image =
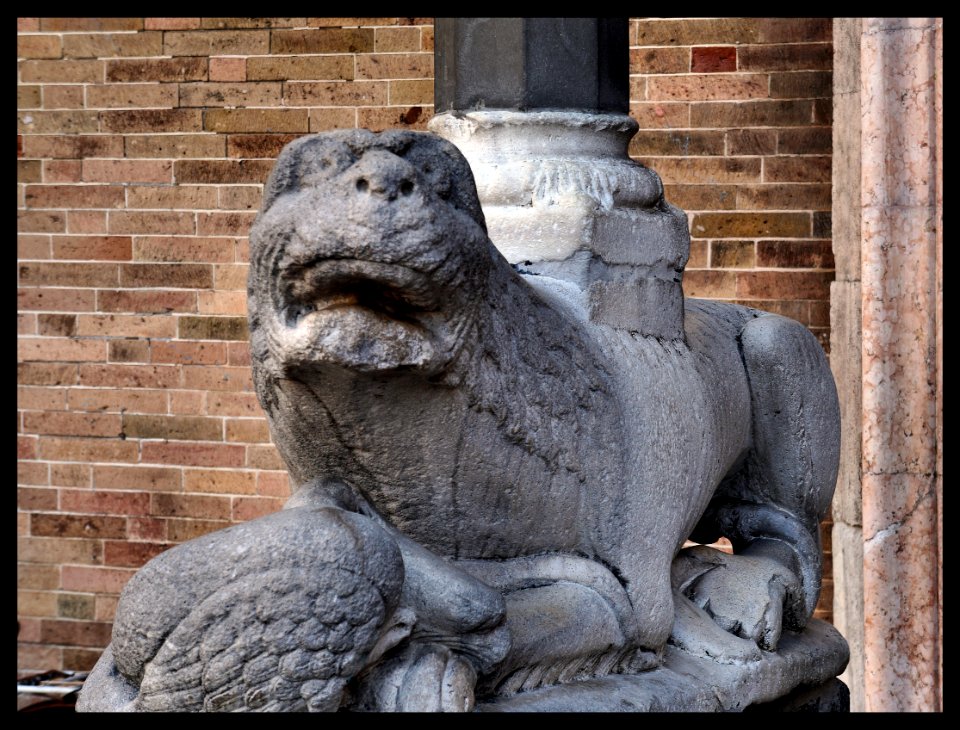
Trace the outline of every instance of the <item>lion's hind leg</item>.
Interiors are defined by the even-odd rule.
[[[739,335],[740,347],[751,394],[752,428],[752,448],[739,469],[721,484],[692,539],[705,543],[722,534],[732,541],[736,553],[771,560],[797,576],[798,586],[789,590],[783,601],[783,622],[787,628],[801,629],[813,612],[820,592],[822,573],[819,524],[829,509],[836,481],[839,458],[839,408],[835,385],[824,352],[813,335],[799,323],[776,315],[762,315],[748,321]],[[709,592],[721,589],[711,584],[722,582],[727,571],[715,571],[690,592],[700,591],[699,605],[707,605]],[[758,610],[767,610],[761,605],[767,587],[759,587]]]

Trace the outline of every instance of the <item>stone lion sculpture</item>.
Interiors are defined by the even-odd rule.
[[[820,345],[803,326],[785,318],[725,303],[685,301],[685,337],[666,341],[589,321],[584,294],[573,284],[510,266],[490,242],[469,167],[455,147],[430,134],[349,130],[301,138],[285,147],[265,188],[262,209],[252,230],[249,308],[255,387],[296,490],[286,511],[167,551],[144,568],[143,586],[120,600],[113,646],[80,704],[88,709],[471,709],[476,698],[578,679],[655,668],[669,639],[686,642],[681,618],[698,616],[741,638],[729,660],[745,661],[776,648],[783,628],[801,629],[814,610],[821,583],[818,526],[831,501],[838,466],[838,404],[833,380]],[[733,541],[734,556],[684,543],[711,543],[722,535]],[[163,594],[177,596],[177,609],[159,609]]]

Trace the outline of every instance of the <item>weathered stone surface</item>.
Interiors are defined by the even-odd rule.
[[[548,697],[541,709],[658,709],[710,709],[739,709],[833,677],[846,662],[843,640],[814,623],[797,639],[815,607],[822,579],[818,524],[831,503],[839,452],[837,395],[824,354],[813,336],[799,323],[744,307],[688,300],[678,338],[643,336],[616,320],[612,302],[596,295],[598,282],[615,288],[643,267],[618,238],[636,234],[672,243],[683,238],[674,227],[611,227],[598,253],[610,258],[601,278],[575,265],[529,271],[509,264],[489,240],[469,167],[455,146],[428,134],[350,130],[302,138],[287,146],[270,177],[251,236],[249,307],[254,384],[295,491],[286,511],[198,539],[160,555],[132,580],[120,601],[111,649],[93,673],[85,709],[266,709],[471,710],[477,701],[502,709]],[[632,195],[649,184],[654,215],[683,216],[663,206],[656,177],[637,167]],[[733,541],[735,556],[704,547],[682,549],[687,537],[707,544],[722,535]]]

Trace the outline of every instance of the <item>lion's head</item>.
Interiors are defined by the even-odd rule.
[[[251,266],[248,289],[252,339],[258,363],[286,373],[306,368],[334,365],[362,372],[423,371],[429,374],[441,371],[454,359],[473,320],[494,249],[489,242],[470,167],[454,146],[431,134],[388,131],[379,135],[363,130],[347,130],[300,138],[284,148],[266,185],[262,208],[250,232]]]

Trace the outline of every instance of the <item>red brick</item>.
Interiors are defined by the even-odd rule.
[[[141,291],[99,290],[97,294],[98,302],[98,310],[106,312],[129,312],[152,313],[175,312],[197,312],[197,293],[190,291]],[[146,282],[146,286],[152,285]]]
[[[40,29],[40,18],[17,18],[17,29],[18,33],[23,32],[25,33],[30,32],[38,32]]]
[[[388,86],[387,81],[342,81],[338,82],[296,82],[284,84],[284,101],[291,106],[356,106],[363,105],[378,106],[387,104]]]
[[[17,382],[26,385],[71,385],[78,382],[78,366],[74,364],[52,363],[17,363]]]
[[[82,186],[70,185],[27,185],[25,193],[25,203],[30,208],[118,208],[124,206],[124,192],[122,188],[114,186],[86,185]]]
[[[228,30],[224,31],[172,31],[164,33],[164,54],[175,56],[254,55],[266,55],[270,50],[270,32],[266,30]]]
[[[753,268],[756,264],[755,243],[751,241],[721,240],[712,242],[710,246],[710,268]]]
[[[764,182],[794,182],[827,183],[831,182],[832,168],[832,158],[828,156],[806,156],[778,157],[764,158]]]
[[[830,327],[830,302],[826,301],[810,301],[810,306],[809,325],[816,327]],[[828,550],[829,542],[825,540],[824,545],[824,550]]]
[[[40,335],[49,336],[60,336],[71,337],[77,335],[76,326],[77,315],[69,314],[41,314],[37,316],[37,331]]]
[[[363,107],[357,109],[357,126],[375,131],[381,131],[389,129],[407,129],[424,131],[433,113],[433,108],[429,106],[414,105],[416,106],[378,107]]]
[[[17,313],[17,334],[22,335],[26,334],[31,335],[38,333],[37,324],[37,315],[32,313]]]
[[[276,80],[280,81],[301,80],[323,81],[352,80],[354,73],[353,57],[345,55],[323,56],[262,57],[246,59],[246,75],[251,80]]]
[[[88,413],[24,412],[24,430],[29,433],[48,434],[71,436],[84,436],[115,437],[120,435],[120,417],[116,415],[94,414]]]
[[[258,402],[256,395],[252,393],[236,392],[210,392],[207,403],[207,412],[211,415],[236,416],[262,416],[263,412]]]
[[[17,643],[17,670],[29,673],[49,671],[49,668],[62,666],[62,661],[63,650],[59,647],[44,646],[37,644]],[[26,619],[19,620],[21,630],[19,638],[23,642],[25,634],[24,626]],[[34,641],[39,641],[39,632],[37,637]]]
[[[186,30],[200,28],[200,18],[144,18],[144,27],[149,30]]]
[[[746,299],[757,298],[763,299],[784,298],[829,300],[829,285],[834,277],[833,272],[807,271],[753,271],[740,274],[737,283],[737,297]]]
[[[133,542],[106,540],[104,546],[104,565],[140,567],[150,560],[173,546],[168,544],[145,542]]]
[[[175,174],[177,183],[264,183],[269,175],[273,165],[273,160],[177,160],[175,164]]]
[[[169,183],[173,181],[172,170],[173,166],[170,161],[134,160],[104,160],[90,159],[83,161],[82,176],[85,181],[92,182],[114,182],[131,183],[135,182],[152,183]]]
[[[25,410],[63,410],[66,406],[66,390],[62,388],[38,387],[17,387],[17,408]]]
[[[757,245],[757,266],[762,267],[834,269],[834,260],[830,241],[774,241],[760,241]]]
[[[284,146],[293,140],[298,139],[300,135],[284,134],[248,134],[244,135],[230,135],[227,139],[227,156],[237,158],[266,158],[275,159]],[[228,190],[226,187],[220,190]]]
[[[182,415],[197,415],[205,413],[205,403],[206,393],[203,391],[191,391],[177,390],[170,393],[170,413]]]
[[[768,77],[763,74],[697,74],[651,77],[647,79],[646,99],[653,101],[703,101],[726,100],[763,99],[768,96]]]
[[[84,86],[80,85],[55,85],[47,84],[43,86],[43,107],[46,109],[81,109],[85,106],[84,99]],[[17,108],[24,108],[19,103]]]
[[[37,438],[30,436],[18,436],[17,441],[17,459],[37,459]]]
[[[633,156],[654,155],[683,156],[698,155],[724,155],[724,133],[719,130],[645,130],[638,132],[629,142],[629,154]]]
[[[51,237],[46,234],[18,234],[17,239],[17,256],[18,260],[38,260],[49,259],[51,254]]]
[[[746,185],[738,187],[736,207],[741,210],[804,210],[825,211],[831,209],[831,184],[808,184],[780,183],[782,184]]]
[[[31,526],[31,535],[36,536],[82,538],[126,538],[126,518],[91,515],[39,514],[31,514],[30,518]]]
[[[137,337],[153,337],[166,338],[175,336],[177,327],[176,318],[164,315],[132,315],[110,314],[108,315],[79,315],[78,322],[78,333],[82,336]]]
[[[209,533],[214,532],[229,527],[231,522],[224,520],[173,519],[169,520],[169,539],[175,541],[180,542],[197,538]]]
[[[646,18],[636,21],[636,45],[644,46],[737,43],[756,42],[759,38],[758,18],[666,18],[662,19]]]
[[[271,32],[270,53],[296,55],[326,53],[368,53],[374,50],[374,31],[370,29],[350,29],[332,28],[313,30],[283,30]]]
[[[80,384],[87,386],[103,386],[125,388],[166,388],[175,387],[179,381],[179,370],[174,366],[106,364],[108,365],[81,365],[79,375]]]
[[[185,517],[207,519],[218,519],[222,520],[230,518],[230,497],[225,497],[190,494],[179,494],[157,493],[152,495],[152,502],[150,514],[168,517]]]
[[[434,30],[433,26],[425,27],[421,26],[421,46],[420,50],[426,52],[434,52]]]
[[[175,464],[185,466],[240,467],[244,466],[244,447],[239,445],[208,443],[178,442],[177,443],[143,442],[141,446],[141,461],[145,463]]]
[[[228,345],[228,364],[236,366],[250,366],[251,362],[250,347],[248,342],[231,342],[226,344]]]
[[[225,147],[224,136],[213,134],[179,134],[177,135],[143,135],[129,136],[125,138],[125,156],[129,158],[196,158],[223,157]]]
[[[179,491],[181,487],[181,470],[176,468],[144,466],[102,466],[98,465],[93,468],[93,485],[95,489],[107,490],[166,491]]]
[[[178,85],[149,83],[139,84],[111,84],[102,85],[87,85],[86,90],[86,104],[87,108],[127,109],[149,107],[173,107],[178,105]]]
[[[389,81],[389,104],[394,105],[432,105],[434,101],[434,83],[432,79],[418,79],[416,80],[409,80]]]
[[[120,282],[123,287],[141,287],[194,288],[211,288],[213,271],[209,265],[197,264],[151,263],[137,264],[125,264],[120,271]]]
[[[247,59],[241,58],[216,57],[210,59],[209,77],[211,81],[238,81],[242,82],[247,80]]]
[[[17,183],[23,183],[40,182],[42,179],[42,163],[38,160],[18,160],[17,165]]]
[[[253,379],[249,368],[218,367],[214,368],[186,365],[183,369],[183,387],[200,390],[253,390]]]
[[[745,130],[731,130],[726,132],[727,154],[732,156],[737,155],[770,155],[775,153],[777,144],[777,133],[770,129],[747,129]]]
[[[233,419],[226,422],[226,441],[230,442],[253,443],[266,443],[270,442],[270,435],[266,421],[245,419]]]
[[[792,43],[798,40],[817,41],[830,41],[832,37],[832,20],[828,18],[759,18],[759,40],[764,43]]]
[[[17,559],[26,562],[52,564],[64,563],[99,564],[102,554],[101,540],[89,539],[61,538],[32,537],[19,537],[17,541]]]
[[[159,55],[162,51],[162,34],[158,32],[140,32],[135,34],[125,33],[107,34],[103,33],[71,34],[63,36],[63,56],[74,58]]]
[[[61,57],[62,53],[60,36],[54,35],[17,35],[17,58],[56,59]]]
[[[132,412],[151,413],[163,413],[167,411],[167,394],[160,390],[153,391],[147,390],[117,390],[105,388],[72,388],[67,391],[69,406],[72,410],[118,412],[125,410]]]
[[[378,52],[412,52],[419,51],[421,46],[420,29],[416,27],[400,27],[398,28],[376,28],[375,33],[375,39],[374,50]]]
[[[360,55],[356,57],[356,78],[361,79],[409,79],[429,78],[433,76],[433,53],[389,53],[387,54],[376,54]]]
[[[80,182],[82,166],[80,160],[43,160],[43,180],[47,183],[69,183]]]
[[[795,128],[779,130],[777,152],[781,154],[832,154],[832,136],[830,126],[823,127]]]
[[[17,563],[17,587],[22,589],[45,590],[55,589],[59,587],[60,570],[58,566]]]
[[[219,195],[218,207],[225,209],[235,209],[258,210],[261,204],[262,198],[261,186],[252,185],[246,186],[232,185],[218,187]]]
[[[184,339],[227,340],[246,340],[249,336],[247,321],[246,317],[204,317],[182,316],[179,320],[179,338]]]
[[[761,162],[758,158],[738,157],[645,157],[640,159],[641,163],[657,171],[665,184],[689,183],[697,185],[752,182],[760,182]]]
[[[95,600],[93,594],[62,593],[57,596],[57,613],[60,617],[85,620],[93,620],[95,611]]]
[[[280,470],[286,467],[275,446],[271,445],[261,446],[248,446],[246,464],[247,468],[274,470]]]
[[[167,541],[168,528],[167,530],[168,521],[164,519],[160,519],[148,517],[127,517],[127,528],[129,539],[134,540],[159,541]]]
[[[106,361],[106,346],[103,341],[81,340],[49,337],[35,338],[19,337],[17,341],[17,356],[19,361],[54,361],[61,362]]]
[[[353,128],[357,127],[357,111],[352,108],[344,108],[332,107],[330,108],[315,108],[310,110],[309,126],[311,132],[318,132]]]
[[[136,339],[124,339],[122,340],[110,340],[108,343],[108,361],[113,362],[150,362],[150,344],[148,341]]]
[[[203,128],[208,131],[224,133],[304,133],[308,131],[308,118],[307,111],[302,109],[211,109],[203,112]],[[211,182],[243,182],[243,180],[214,180]],[[264,180],[254,180],[260,183]]]
[[[88,672],[93,669],[95,665],[102,653],[101,651],[68,647],[63,647],[63,664],[64,671]]]
[[[256,211],[245,211],[239,212],[232,211],[228,212],[197,212],[197,231],[198,235],[219,236],[246,236],[256,216]],[[231,244],[231,254],[233,248]],[[231,256],[229,260],[233,261]]]
[[[33,487],[21,487],[17,489],[17,505],[19,509],[26,510],[56,510],[58,503],[58,490]]]
[[[107,232],[107,212],[104,210],[67,210],[67,232],[74,234],[99,234]]]
[[[95,593],[120,593],[126,583],[135,573],[135,569],[119,568],[91,567],[66,565],[62,569],[62,590],[81,591]]]
[[[22,461],[17,463],[17,485],[45,485],[49,483],[48,465],[44,463]]]
[[[214,470],[184,469],[184,492],[231,494],[256,494],[256,473],[233,470]]]
[[[87,17],[83,18],[41,18],[41,30],[48,32],[66,32],[89,31],[99,32],[114,31],[139,31],[144,27],[142,18],[114,18]]]
[[[191,440],[206,441],[223,441],[223,424],[219,418],[211,418],[188,416],[170,416],[123,414],[123,430],[128,437],[147,439]]]
[[[53,258],[67,260],[80,260],[119,261],[131,259],[132,243],[130,237],[124,236],[58,236],[52,239]]]
[[[90,514],[125,515],[143,515],[148,514],[150,495],[142,492],[120,492],[62,489],[60,496],[60,507],[62,511]]]
[[[62,134],[93,133],[110,130],[99,130],[98,112],[94,111],[73,110],[55,111],[32,111],[18,113],[18,131],[30,134]]]
[[[796,72],[774,73],[770,75],[770,97],[775,98],[832,98],[832,72],[826,71],[812,72],[798,71]]]
[[[710,73],[736,71],[737,63],[736,46],[713,46],[711,47],[695,47],[691,49],[691,71],[695,73]]]
[[[55,617],[57,614],[57,596],[54,592],[23,590],[17,591],[17,611],[18,615],[37,617]]]
[[[379,26],[404,25],[412,25],[428,23],[431,21],[412,18],[392,18],[388,17],[382,18],[365,17],[353,18],[346,18],[327,17],[323,18],[306,18],[306,26],[332,27]]]
[[[737,186],[731,185],[691,185],[682,184],[678,185],[664,185],[664,193],[667,201],[685,210],[709,210],[713,209],[724,210],[735,208]]]
[[[91,486],[91,467],[83,464],[52,464],[50,472],[50,481],[51,485],[83,488],[87,488]]]
[[[168,342],[158,341],[152,344],[152,361],[156,363],[170,363],[192,365],[222,365],[227,364],[227,350],[226,343],[218,342],[195,342],[173,341]]]
[[[278,106],[281,98],[281,84],[277,82],[237,82],[231,83],[209,82],[183,83],[179,85],[180,93],[179,106],[184,107],[255,107]]]
[[[84,83],[101,83],[104,79],[104,62],[99,60],[37,60],[33,61],[24,61],[21,66],[21,81],[26,82]]]
[[[238,497],[233,500],[232,520],[237,521],[246,521],[258,518],[279,511],[283,506],[283,500],[279,499],[263,497]]]
[[[750,212],[715,213],[711,212],[695,214],[691,225],[691,236],[705,238],[779,237],[804,237],[811,235],[811,221],[810,214],[806,212],[789,213],[773,212],[754,213]]]
[[[744,71],[817,70],[828,71],[832,69],[832,43],[791,43],[771,45],[739,45],[739,70]]]
[[[79,461],[98,461],[135,462],[139,458],[137,444],[120,440],[87,438],[48,438],[40,439],[39,454],[41,459],[52,460]]]
[[[227,18],[213,17],[201,19],[201,27],[214,29],[235,28],[266,28],[303,26],[306,18]]]
[[[43,232],[56,233],[65,231],[65,215],[61,212],[35,211],[30,211],[18,210],[17,215],[17,219],[18,231],[33,232]]]
[[[690,126],[716,128],[761,126],[786,126],[809,125],[813,120],[813,103],[809,100],[753,100],[749,101],[733,101],[701,102],[691,104]]]
[[[24,156],[40,158],[71,158],[80,159],[96,157],[118,157],[123,155],[123,138],[116,135],[27,135],[24,139]]]
[[[690,117],[690,105],[686,103],[649,102],[651,103],[630,103],[630,115],[638,122],[641,129],[680,128],[688,128]]]
[[[736,276],[733,272],[717,270],[693,270],[684,272],[683,281],[683,289],[685,296],[693,297],[717,299],[732,298],[736,293]]]
[[[257,473],[257,493],[261,495],[286,499],[291,496],[291,491],[288,476],[286,472],[279,472],[261,471]]]
[[[198,311],[202,314],[231,315],[238,315],[247,316],[247,302],[246,291],[207,291],[198,293]]]
[[[168,132],[198,132],[203,130],[203,116],[200,109],[146,109],[142,110],[100,111],[99,116],[101,131],[110,132],[134,133],[143,132],[149,133]]]

